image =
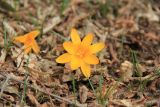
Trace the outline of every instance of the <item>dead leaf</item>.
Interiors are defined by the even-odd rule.
[[[63,82],[66,82],[71,81],[71,75],[67,74],[63,74],[62,79]]]
[[[61,20],[60,16],[55,16],[57,17],[54,17],[50,20],[49,21],[45,27],[44,26],[43,32],[44,34],[51,30],[58,24],[62,21]]]
[[[117,57],[117,53],[114,51],[113,46],[112,44],[107,45],[109,46],[109,50],[112,57],[112,63],[115,62],[119,62],[119,59]]]
[[[87,99],[88,92],[88,88],[84,85],[82,86],[80,86],[79,89],[79,93],[80,101],[81,103],[85,103]]]
[[[10,25],[11,24],[6,21],[3,21],[3,24],[11,40],[11,38],[13,38],[16,34],[17,36],[16,30],[15,32],[14,28]]]
[[[6,50],[4,49],[2,49],[1,52],[0,60],[0,64],[5,62],[5,61],[7,54]]]
[[[145,17],[149,19],[150,21],[159,22],[160,19],[157,13],[153,11],[153,8],[151,4],[148,4],[148,8],[147,12],[140,13],[139,12],[138,17]]]
[[[124,32],[124,30],[122,28],[123,28],[129,31],[133,32],[138,30],[139,29],[137,23],[135,22],[133,17],[126,17],[128,18],[123,18],[117,19],[116,23],[116,27],[121,28],[120,30],[120,31],[123,30],[123,32],[119,32],[119,34]]]
[[[39,107],[50,107],[46,104],[48,103],[44,103],[38,106]],[[52,107],[54,107],[53,104]]]
[[[22,68],[24,60],[23,61],[24,57],[24,54],[23,56],[22,50],[16,47],[11,47],[12,59],[14,59],[15,63],[16,63],[16,67],[19,67],[19,69],[23,69],[22,71],[24,71],[23,67]]]
[[[16,99],[12,96],[8,94],[2,94],[2,97],[6,99],[8,101],[14,102],[15,100]],[[3,107],[3,106],[2,105],[2,107]]]
[[[30,101],[37,106],[41,105],[39,103],[31,91],[29,90],[27,93],[27,95]]]
[[[149,32],[145,34],[146,38],[149,40],[153,40],[160,41],[160,37],[154,33],[153,32]]]
[[[7,86],[4,91],[14,94],[19,95],[19,92],[17,87],[13,86]]]
[[[128,61],[124,61],[121,65],[120,67],[120,71],[123,81],[128,81],[132,78],[133,72],[133,64],[132,63]]]

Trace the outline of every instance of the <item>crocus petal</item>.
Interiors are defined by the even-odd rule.
[[[86,56],[83,60],[88,64],[98,64],[99,63],[99,59],[94,55],[90,55]]]
[[[32,47],[30,46],[26,47],[26,45],[24,50],[25,54],[27,54],[31,51]]]
[[[56,62],[59,63],[66,63],[71,61],[71,55],[69,53],[65,53],[63,54],[56,59]]]
[[[82,41],[82,44],[86,45],[90,45],[92,43],[93,39],[93,35],[94,34],[90,33],[86,35]]]
[[[85,77],[89,78],[91,74],[91,70],[90,65],[85,63],[81,63],[81,67],[82,73],[83,73]]]
[[[26,36],[27,35],[32,37],[33,38],[37,37],[39,35],[40,31],[38,30],[34,30],[36,31],[33,31],[25,35]]]
[[[64,42],[63,45],[64,48],[68,53],[73,54],[75,53],[75,51],[73,43],[69,42]]]
[[[97,43],[92,45],[91,45],[90,49],[91,53],[96,53],[103,49],[105,45],[103,44],[105,43]]]
[[[26,41],[26,37],[24,36],[17,36],[19,37],[15,37],[14,41],[15,39],[15,41],[24,43]]]
[[[80,61],[82,60],[75,56],[72,56],[71,60],[71,64],[70,62],[71,66],[70,64],[72,70],[78,69],[78,67],[80,67],[82,61]]]
[[[32,48],[35,53],[38,54],[40,50],[40,49],[35,40],[34,40],[32,44]]]
[[[76,29],[72,28],[70,36],[71,36],[71,39],[74,44],[78,44],[81,43],[81,40],[78,33]]]

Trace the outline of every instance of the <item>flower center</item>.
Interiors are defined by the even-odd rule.
[[[32,43],[33,40],[29,35],[26,39],[26,44],[28,44]]]
[[[80,47],[79,45],[76,52],[76,56],[80,57],[78,58],[83,58],[85,55],[86,57],[86,55],[88,52],[88,48],[84,47],[80,45]]]

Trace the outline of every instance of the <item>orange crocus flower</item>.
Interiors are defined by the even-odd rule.
[[[79,68],[80,67],[82,72],[86,78],[90,77],[91,73],[90,63],[91,64],[97,64],[99,63],[99,59],[96,57],[95,53],[96,53],[103,49],[105,45],[103,44],[105,43],[98,43],[91,45],[93,38],[93,34],[90,33],[86,35],[82,41],[81,40],[79,35],[78,34],[77,30],[73,28],[71,31],[71,34],[70,34],[72,42],[64,42],[63,45],[64,49],[68,52],[60,56],[56,59],[56,62],[61,63],[70,63],[71,70],[75,70]]]
[[[38,47],[36,40],[35,42],[35,38],[39,35],[40,32],[38,30],[34,30],[36,31],[33,31],[22,36],[15,37],[15,41],[20,42],[24,44],[24,51],[27,55],[31,50],[32,48],[33,50],[36,54],[39,53],[40,50],[39,45]]]

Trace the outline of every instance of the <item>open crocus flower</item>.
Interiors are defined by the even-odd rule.
[[[39,45],[38,47],[36,40],[35,42],[35,38],[39,35],[40,32],[38,30],[34,30],[36,31],[33,31],[22,36],[19,36],[15,38],[15,41],[20,42],[24,44],[24,51],[27,55],[31,50],[32,48],[33,50],[36,54],[39,53],[40,50]]]
[[[56,62],[61,63],[70,63],[70,66],[72,70],[75,70],[79,68],[80,66],[81,68],[81,70],[85,77],[90,77],[91,73],[90,63],[91,64],[97,64],[99,63],[99,59],[96,57],[95,53],[96,53],[103,49],[105,45],[103,44],[105,43],[98,43],[91,45],[93,39],[93,35],[90,33],[86,35],[82,41],[81,40],[76,29],[72,29],[71,32],[71,36],[70,34],[72,42],[64,42],[63,45],[64,49],[68,52],[60,56],[56,59]]]

